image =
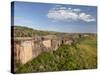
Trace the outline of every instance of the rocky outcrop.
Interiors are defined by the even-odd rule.
[[[18,37],[14,38],[13,42],[14,40],[14,58],[15,60],[20,62],[20,63],[24,64],[32,59],[36,57],[41,53],[45,51],[48,51],[46,52],[57,50],[58,47],[62,44],[71,45],[73,42],[73,40],[68,38],[58,37],[54,35],[49,35],[45,36],[41,36],[27,37]]]

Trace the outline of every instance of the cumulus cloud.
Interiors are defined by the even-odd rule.
[[[47,16],[49,18],[55,20],[68,21],[68,20],[72,21],[76,21],[81,20],[87,22],[91,22],[95,21],[95,18],[91,15],[81,11],[81,9],[77,8],[76,9],[63,7],[61,6],[57,7],[56,7],[49,10]]]
[[[95,17],[94,19],[91,15],[84,13],[80,13],[79,16],[80,19],[87,22],[95,21]]]
[[[78,9],[73,9],[73,11],[80,12],[81,10],[77,8]]]

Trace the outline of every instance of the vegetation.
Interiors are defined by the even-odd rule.
[[[33,29],[28,27],[18,26],[12,26],[11,28],[13,32],[14,30],[14,37],[31,37],[35,35],[44,35],[53,34],[57,34],[57,32],[55,32],[49,31],[51,32],[47,31],[42,31]]]
[[[81,37],[80,39],[79,37],[78,43],[73,43],[75,44],[68,46],[70,45],[62,45],[55,51],[51,52],[47,53],[49,52],[44,52],[37,57],[31,61],[30,61],[25,64],[24,65],[20,64],[17,66],[16,73],[34,72],[38,72],[53,71],[57,71],[72,70],[88,69],[93,69],[97,67],[97,54],[96,49],[97,51],[96,46],[97,46],[96,43],[96,37]]]

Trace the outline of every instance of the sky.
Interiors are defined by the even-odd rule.
[[[76,5],[60,4],[53,4],[45,3],[23,2],[14,2],[14,12],[11,13],[15,13],[13,14],[15,15],[10,17],[14,17],[14,25],[23,26],[31,27],[31,28],[39,30],[50,31],[62,32],[71,33],[97,33],[97,7],[95,6],[88,6]]]

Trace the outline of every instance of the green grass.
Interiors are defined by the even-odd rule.
[[[27,62],[25,65],[21,65],[17,67],[16,73],[21,73],[36,72],[54,71],[58,71],[73,70],[88,69],[93,69],[97,67],[97,53],[96,49],[97,51],[96,45],[97,47],[96,42],[96,37],[89,37],[87,38],[81,38],[79,39],[79,43],[74,44],[70,46],[65,45],[61,45],[56,51],[51,52],[47,53],[49,52],[44,52],[37,57],[31,61]]]

